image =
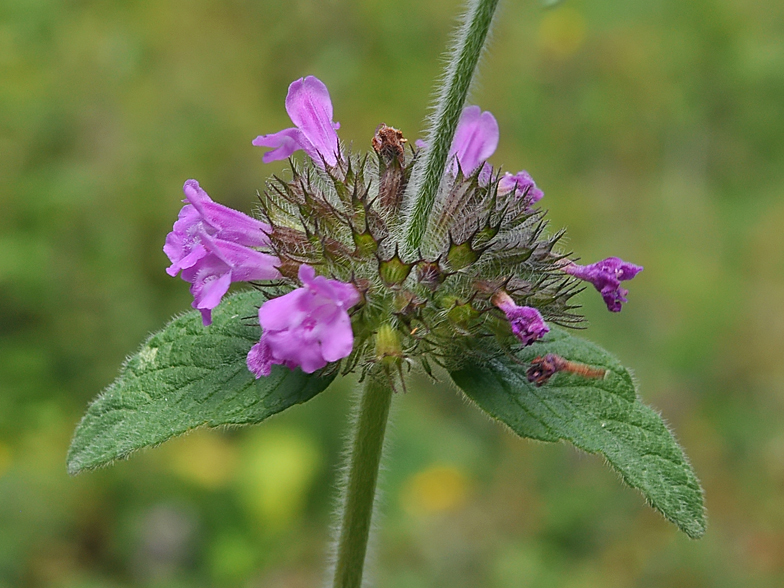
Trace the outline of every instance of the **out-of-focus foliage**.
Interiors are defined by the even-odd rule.
[[[321,581],[339,455],[347,420],[349,386],[335,386],[309,403],[256,428],[195,433],[105,470],[69,479],[63,462],[71,434],[90,399],[113,379],[124,356],[190,302],[186,284],[164,274],[163,240],[179,210],[182,182],[195,176],[217,201],[247,211],[268,173],[281,173],[285,165],[263,165],[252,138],[288,125],[282,101],[290,80],[313,73],[329,85],[342,138],[364,148],[382,120],[417,138],[458,0],[384,2],[336,0],[249,1],[159,0],[155,2],[6,0],[0,9],[0,586],[106,587],[315,586]],[[565,446],[520,441],[463,403],[449,385],[419,386],[398,398],[384,486],[384,522],[375,559],[378,585],[390,588],[552,586],[775,587],[784,583],[784,151],[784,4],[776,0],[570,0],[547,10],[538,2],[506,1],[473,99],[498,117],[503,136],[493,163],[530,171],[543,190],[554,224],[569,226],[570,243],[590,262],[614,254],[647,267],[631,286],[630,302],[618,316],[607,313],[595,291],[581,295],[591,326],[588,335],[636,370],[644,400],[662,411],[684,446],[706,490],[709,526],[705,539],[692,543],[650,510],[595,459]]]

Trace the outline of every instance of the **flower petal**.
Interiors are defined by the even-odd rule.
[[[298,324],[303,321],[307,313],[301,309],[300,299],[308,294],[305,289],[300,288],[281,296],[269,300],[263,303],[258,312],[259,320],[261,326],[264,331],[278,331],[283,330],[293,324]]]
[[[265,377],[270,375],[271,371],[272,360],[269,348],[263,336],[261,340],[251,348],[247,356],[246,363],[248,368],[255,376],[258,379],[263,376]]]
[[[205,234],[201,234],[201,240],[205,249],[210,253],[216,256],[231,268],[232,282],[241,281],[266,280],[279,279],[281,276],[277,268],[281,262],[276,256],[265,254],[250,248],[220,239],[213,239]]]
[[[464,174],[469,175],[475,171],[479,166],[494,153],[497,147],[499,138],[499,129],[496,119],[489,111],[482,112],[478,106],[471,106],[464,109],[458,124],[450,151],[450,155],[455,155]]]
[[[324,358],[327,362],[337,361],[349,355],[353,348],[353,342],[354,338],[350,318],[347,313],[343,312],[338,314],[325,331],[321,343],[321,351]]]
[[[543,198],[544,194],[536,185],[533,179],[527,171],[523,170],[515,174],[507,173],[499,180],[498,187],[498,194],[502,195],[514,192],[514,197],[519,199],[525,196],[528,206],[531,206]]]
[[[260,135],[251,142],[255,146],[275,148],[273,150],[266,153],[262,156],[263,163],[269,163],[273,161],[288,159],[296,150],[311,148],[300,130],[296,128],[288,128],[275,133],[264,135]]]
[[[215,236],[222,239],[235,242],[248,247],[261,247],[269,244],[268,234],[272,231],[270,226],[241,212],[212,201],[196,180],[190,179],[185,182],[183,189],[187,200],[199,214],[201,220],[215,229]]]
[[[286,109],[291,119],[317,152],[308,154],[317,162],[320,155],[331,167],[337,163],[338,140],[333,121],[333,109],[329,93],[324,83],[314,76],[308,76],[295,81],[290,85],[286,99]]]

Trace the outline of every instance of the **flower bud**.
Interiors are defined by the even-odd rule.
[[[377,331],[375,337],[375,347],[376,359],[384,365],[388,367],[399,364],[403,357],[400,337],[398,331],[388,324],[384,324]]]

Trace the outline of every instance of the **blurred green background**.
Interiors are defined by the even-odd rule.
[[[217,201],[247,211],[266,176],[284,165],[263,165],[252,138],[290,125],[282,105],[288,82],[315,73],[330,87],[342,139],[364,150],[380,121],[418,137],[459,0],[290,0],[286,2],[239,0],[4,0],[0,5],[0,587],[310,587],[320,585],[332,521],[330,513],[351,391],[345,384],[256,428],[194,433],[104,470],[69,479],[63,462],[71,433],[90,399],[112,380],[123,358],[191,301],[186,283],[165,275],[162,243],[180,207],[182,181],[194,176]],[[572,0],[551,10],[532,0],[505,1],[472,101],[495,113],[503,135],[493,163],[530,171],[544,191],[554,227],[569,226],[569,245],[589,262],[615,254],[647,268],[630,286],[630,302],[618,316],[608,313],[593,290],[581,295],[592,337],[636,372],[644,400],[658,408],[677,433],[705,486],[710,526],[704,539],[693,543],[652,511],[599,460],[568,447],[516,440],[462,400],[449,385],[419,386],[395,398],[395,420],[384,478],[383,525],[376,539],[374,576],[380,588],[471,587],[779,587],[784,583],[784,3],[778,0]]]

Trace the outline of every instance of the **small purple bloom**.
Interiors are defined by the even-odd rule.
[[[251,143],[256,146],[275,148],[264,154],[262,159],[266,163],[287,158],[296,151],[302,149],[321,168],[324,162],[331,166],[336,166],[339,146],[336,130],[341,125],[332,121],[333,109],[329,93],[324,83],[313,75],[298,79],[290,84],[285,103],[286,110],[295,126],[271,134],[259,136]]]
[[[611,257],[604,260],[585,266],[571,263],[564,267],[563,271],[580,279],[590,282],[601,294],[608,309],[613,312],[621,311],[623,303],[627,302],[628,290],[621,287],[620,282],[633,279],[644,268],[627,262],[617,257]]]
[[[184,187],[186,205],[182,209],[172,231],[168,235],[163,249],[173,264],[166,270],[169,275],[174,276],[181,271],[182,279],[191,283],[191,292],[194,297],[193,307],[201,310],[204,326],[211,324],[211,310],[216,307],[228,289],[231,282],[275,279],[281,276],[276,268],[279,263],[278,257],[257,251],[252,247],[262,247],[269,244],[268,234],[271,229],[268,225],[242,213],[214,202],[195,180],[187,180]]]
[[[452,174],[456,174],[458,169],[458,163],[464,175],[468,176],[481,166],[480,179],[484,184],[490,180],[491,169],[484,162],[494,153],[497,147],[499,138],[499,129],[496,119],[489,111],[482,112],[479,106],[471,106],[464,109],[459,120],[448,156],[447,171]],[[418,148],[423,149],[429,147],[425,141],[419,139],[414,142]]]
[[[451,161],[449,171],[455,174],[458,162],[464,174],[470,175],[494,153],[497,147],[499,138],[499,129],[497,121],[489,111],[482,112],[479,106],[471,106],[464,109],[459,120],[449,155],[456,157]]]
[[[506,317],[509,322],[513,333],[521,342],[524,346],[528,346],[544,336],[549,330],[541,315],[538,310],[532,307],[516,305],[510,296],[503,291],[499,291],[493,297],[492,302],[507,315]]]
[[[298,275],[303,287],[264,303],[259,310],[259,320],[262,330],[261,341],[252,347],[247,357],[248,369],[258,377],[270,375],[272,364],[284,365],[292,369],[299,367],[306,373],[312,373],[329,363],[347,357],[353,349],[353,331],[347,310],[359,302],[360,296],[353,285],[317,275],[311,265],[301,264]]]
[[[514,192],[514,197],[518,199],[524,197],[526,201],[527,206],[532,206],[537,202],[542,199],[544,195],[543,191],[538,188],[530,175],[527,171],[523,170],[513,175],[507,172],[499,181],[498,186],[498,194],[503,195]]]

